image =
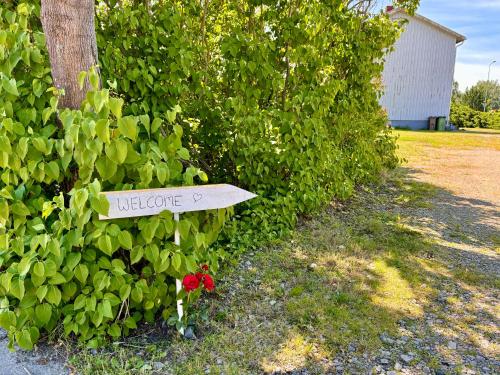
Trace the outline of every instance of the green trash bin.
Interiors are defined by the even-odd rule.
[[[445,131],[446,125],[446,117],[438,117],[437,121],[437,125],[436,130],[439,131]]]

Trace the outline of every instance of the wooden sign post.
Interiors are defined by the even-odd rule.
[[[176,245],[180,246],[179,217],[181,213],[222,208],[226,208],[236,204],[257,197],[252,193],[228,184],[208,185],[165,188],[107,192],[101,192],[109,200],[109,208],[108,215],[99,215],[100,220],[156,215],[166,210],[173,212],[176,225],[174,240]],[[180,321],[184,314],[182,299],[177,299],[177,310]],[[182,281],[176,278],[176,291],[178,296],[182,288]],[[185,334],[182,328],[181,335]]]

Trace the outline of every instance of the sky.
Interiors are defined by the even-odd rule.
[[[459,87],[462,91],[473,85],[479,80],[488,80],[488,66],[494,59],[498,62],[491,67],[490,79],[500,81],[500,0],[421,0],[417,13],[445,26],[467,37],[466,41],[457,50],[457,58],[455,70],[455,80],[459,82]],[[393,1],[387,0],[382,0],[383,5],[389,5]]]

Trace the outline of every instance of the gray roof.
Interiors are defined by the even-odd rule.
[[[465,41],[466,37],[446,27],[423,16],[416,13],[412,16],[407,14],[404,10],[400,9],[393,9],[387,13],[391,16],[403,14],[409,17],[412,17],[430,25],[438,29],[443,32],[448,34],[454,36],[456,40],[456,43],[460,43]]]

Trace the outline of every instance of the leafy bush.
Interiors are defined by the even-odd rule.
[[[243,205],[225,229],[225,244],[233,251],[236,246],[256,245],[260,239],[276,238],[292,228],[300,214],[309,214],[334,197],[344,198],[352,194],[355,185],[377,177],[382,168],[396,165],[395,143],[386,126],[386,119],[378,104],[379,89],[376,82],[381,73],[383,57],[398,36],[398,26],[383,15],[370,16],[347,6],[345,1],[321,2],[228,2],[212,1],[154,2],[110,0],[98,3],[98,41],[102,78],[112,90],[97,90],[98,76],[92,70],[87,77],[94,85],[80,111],[57,109],[58,92],[53,88],[43,39],[37,17],[29,17],[36,8],[22,1],[15,13],[8,4],[2,5],[0,38],[1,90],[0,167],[0,325],[8,330],[11,342],[30,349],[42,330],[52,331],[61,320],[66,334],[75,334],[91,346],[97,346],[103,337],[124,335],[142,319],[150,321],[158,314],[175,321],[175,279],[197,272],[200,264],[208,264],[216,272],[219,258],[227,256],[220,245],[211,247],[229,214],[224,210],[186,214],[180,224],[182,243],[181,249],[172,244],[173,224],[171,214],[133,219],[99,221],[97,216],[108,208],[98,192],[186,184],[208,180],[202,169],[209,171],[213,181],[233,183],[259,194],[259,198]]]
[[[226,217],[225,210],[185,214],[180,222],[181,248],[173,244],[174,223],[172,214],[165,212],[158,216],[99,222],[98,213],[107,214],[108,201],[99,191],[124,190],[186,184],[192,184],[195,178],[207,181],[207,175],[199,169],[188,165],[189,153],[181,144],[182,127],[177,124],[175,112],[166,115],[170,122],[146,115],[124,116],[123,99],[110,96],[109,90],[97,90],[100,79],[93,69],[87,77],[94,88],[78,111],[57,109],[58,93],[52,86],[43,35],[30,29],[30,17],[33,7],[21,2],[16,11],[4,10],[0,19],[0,77],[1,81],[0,104],[0,326],[8,331],[11,347],[16,342],[21,348],[30,349],[40,336],[41,329],[51,332],[62,321],[65,333],[77,335],[90,346],[96,346],[105,335],[116,337],[133,329],[140,320],[152,321],[158,312],[165,318],[175,317],[175,279],[198,270],[200,264],[208,264],[216,271],[219,253],[207,247],[215,240]]]
[[[483,112],[475,110],[466,105],[462,104],[452,103],[451,107],[450,118],[451,123],[461,128],[487,128],[500,129],[500,112]]]
[[[184,127],[195,162],[208,171],[214,181],[233,183],[258,194],[259,198],[241,206],[234,227],[226,227],[228,237],[239,244],[256,243],[256,237],[276,237],[293,227],[298,215],[310,213],[334,197],[345,198],[351,194],[356,184],[376,177],[382,168],[397,163],[394,154],[395,145],[386,128],[386,120],[378,104],[378,92],[373,79],[381,74],[384,51],[392,45],[398,34],[398,27],[383,15],[371,17],[347,8],[346,2],[263,2],[202,2],[194,1],[152,3],[149,8],[136,2],[119,7],[102,5],[98,13],[99,33],[98,37],[103,76],[110,82],[116,81],[116,89],[131,105],[129,109],[134,111],[164,112],[179,103],[187,120]]]

